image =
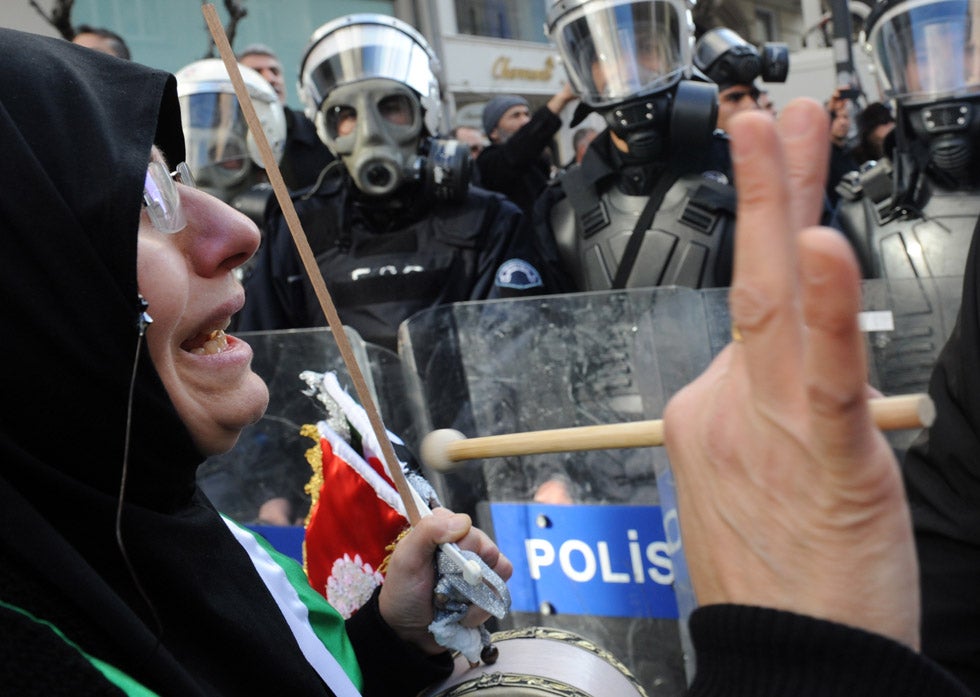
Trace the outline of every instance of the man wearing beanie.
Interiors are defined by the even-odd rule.
[[[530,217],[535,200],[550,178],[550,163],[544,151],[562,125],[559,114],[567,104],[577,98],[567,83],[561,90],[550,98],[546,105],[531,115],[528,100],[516,95],[497,95],[486,103],[482,116],[484,131],[492,143],[480,153],[476,162],[482,187],[505,195]]]

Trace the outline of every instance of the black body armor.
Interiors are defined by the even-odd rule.
[[[678,285],[696,288],[730,285],[735,212],[735,193],[731,186],[698,174],[681,176],[667,189],[648,229],[640,233],[642,239],[624,287],[647,287],[665,285]],[[550,213],[550,222],[563,267],[569,272],[579,290],[604,290],[614,287],[614,280],[638,221],[651,196],[626,195],[613,183],[601,191],[574,181],[576,170],[569,170],[563,181],[566,197],[554,205]]]
[[[864,172],[852,172],[845,176],[838,188],[841,198],[837,215],[838,225],[854,246],[866,278],[896,278],[961,276],[980,211],[980,190],[950,190],[939,187],[929,178],[921,176],[916,186],[917,207],[903,205],[895,200],[892,165],[886,158]]]

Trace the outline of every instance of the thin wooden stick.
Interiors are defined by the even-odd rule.
[[[468,439],[457,431],[433,431],[423,441],[420,454],[426,465],[437,470],[453,469],[452,463],[474,459],[578,451],[662,446],[664,429],[662,419],[614,424],[566,428],[489,436]],[[931,398],[925,393],[870,399],[869,406],[876,425],[882,430],[896,430],[929,427],[935,418],[935,409]]]
[[[270,145],[259,120],[239,69],[238,64],[213,4],[203,4],[202,11],[210,31],[231,79],[239,102],[251,133],[259,148],[266,171],[294,242],[354,385],[360,401],[368,416],[374,433],[380,445],[391,478],[394,483],[405,508],[410,524],[414,526],[421,519],[411,488],[403,473],[377,408],[359,366],[298,217]]]

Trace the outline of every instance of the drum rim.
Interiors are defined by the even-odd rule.
[[[613,654],[590,640],[574,632],[550,627],[536,626],[523,627],[497,631],[490,636],[493,642],[515,639],[540,639],[558,641],[567,644],[571,644],[597,656],[620,672],[636,690],[641,697],[648,697],[647,693],[629,668]],[[565,688],[559,694],[566,694],[570,697],[591,697],[577,688],[549,678],[539,678],[543,681],[554,683],[554,687]],[[451,692],[445,693],[444,697],[455,697],[466,692],[456,692],[455,688],[479,682],[479,677],[457,684]],[[502,673],[494,673],[490,675],[507,675]]]

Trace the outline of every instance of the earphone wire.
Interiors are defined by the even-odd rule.
[[[139,578],[126,550],[122,535],[122,516],[128,471],[134,395],[140,355],[146,328],[153,320],[146,312],[146,302],[140,295],[140,301],[144,305],[138,321],[139,329],[128,393],[122,466],[115,522],[115,534],[117,546],[136,589],[151,613],[156,630],[155,634],[156,642],[149,655],[154,654],[159,648],[163,633],[162,621],[154,605]]]

